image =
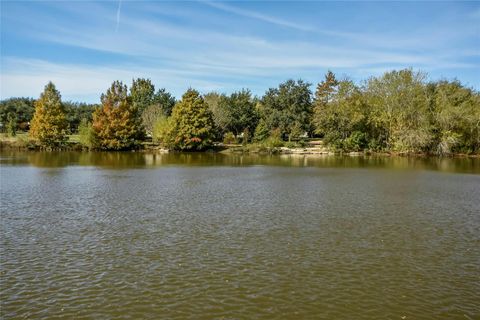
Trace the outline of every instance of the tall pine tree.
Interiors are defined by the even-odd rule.
[[[66,119],[66,113],[63,105],[61,101],[61,95],[56,89],[54,83],[50,82],[45,87],[44,91],[35,103],[35,111],[31,125],[30,136],[34,139],[38,141],[41,145],[50,147],[60,145],[67,140],[67,131],[68,123]]]
[[[315,129],[315,133],[320,134],[325,134],[325,131],[323,127],[323,121],[325,117],[327,105],[331,102],[335,94],[340,83],[336,78],[334,73],[329,70],[325,75],[325,79],[317,85],[315,96],[313,112],[313,119],[312,121]]]

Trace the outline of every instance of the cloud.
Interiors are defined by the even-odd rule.
[[[107,33],[97,32],[95,26],[64,30],[56,27],[56,32],[38,30],[36,36],[42,39],[62,44],[125,55],[154,59],[155,64],[172,64],[181,69],[191,65],[199,65],[231,71],[235,73],[256,75],[260,73],[266,74],[274,69],[311,68],[354,68],[376,63],[395,64],[404,64],[408,66],[435,64],[441,64],[443,60],[438,59],[434,61],[422,53],[409,53],[404,50],[395,50],[372,48],[357,45],[346,41],[339,45],[329,45],[315,42],[274,40],[251,36],[241,36],[198,28],[192,28],[169,24],[161,21],[129,17],[123,19],[122,23],[125,27],[123,33],[112,35]]]
[[[79,100],[91,102],[98,102],[101,93],[105,91],[114,80],[120,80],[128,84],[135,78],[141,77],[149,78],[160,87],[165,87],[179,97],[188,87],[194,87],[201,91],[220,90],[226,84],[203,78],[201,72],[190,72],[183,70],[170,69],[166,68],[153,70],[147,67],[137,65],[107,66],[100,67],[93,65],[66,64],[54,63],[37,59],[24,59],[5,57],[2,60],[2,72],[0,76],[0,99],[15,96],[24,96],[37,97],[41,92],[46,84],[50,81],[56,84],[65,100]]]
[[[267,15],[253,11],[243,9],[217,2],[205,1],[203,3],[214,8],[220,9],[226,12],[232,13],[249,18],[258,20],[273,24],[278,26],[290,28],[302,31],[314,31],[311,27],[296,23],[285,20]]]
[[[457,46],[455,41],[463,30],[452,28],[451,32],[439,29],[429,33],[427,28],[417,32],[397,35],[374,32],[358,33],[343,33],[336,38],[302,25],[220,3],[207,2],[209,6],[281,27],[278,34],[256,32],[254,28],[246,34],[233,17],[228,17],[229,25],[224,25],[224,20],[212,19],[218,14],[203,5],[183,10],[175,6],[173,14],[169,10],[170,4],[149,3],[145,6],[129,7],[128,15],[121,16],[122,4],[78,2],[71,6],[53,2],[47,4],[55,9],[36,12],[36,8],[24,7],[30,14],[5,15],[7,25],[16,22],[15,37],[41,44],[47,51],[19,51],[15,53],[2,51],[1,64],[1,98],[22,95],[38,96],[49,79],[54,81],[66,98],[95,102],[114,80],[122,80],[128,83],[135,77],[148,77],[160,87],[164,86],[178,97],[190,86],[202,91],[219,90],[227,92],[247,86],[256,94],[261,94],[268,88],[288,78],[303,78],[313,83],[319,80],[327,69],[363,77],[388,70],[410,67],[427,71],[435,71],[469,75],[474,70],[479,70],[478,51],[475,46]],[[284,27],[291,29],[288,37],[284,37]],[[214,24],[203,23],[210,18]],[[79,52],[86,55],[78,59]],[[149,10],[152,5],[157,11]],[[117,15],[112,15],[116,7]],[[465,37],[472,36],[467,31]]]

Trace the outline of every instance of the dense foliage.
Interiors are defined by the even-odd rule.
[[[261,98],[253,97],[248,89],[226,94],[211,92],[203,95],[190,88],[177,103],[171,94],[162,89],[156,91],[151,81],[147,79],[134,79],[130,89],[117,80],[101,98],[102,106],[68,102],[62,104],[58,91],[50,82],[38,101],[22,98],[11,98],[0,102],[0,118],[3,131],[13,136],[17,130],[28,130],[28,123],[32,122],[31,135],[45,145],[63,143],[67,132],[79,132],[81,144],[91,148],[118,150],[135,148],[147,136],[152,136],[153,140],[171,149],[184,150],[203,150],[209,148],[215,140],[229,144],[253,142],[261,146],[305,145],[305,138],[320,138],[329,146],[337,150],[350,151],[417,152],[439,154],[464,153],[480,153],[480,93],[456,81],[427,82],[426,74],[407,69],[385,73],[377,77],[372,77],[359,84],[347,78],[339,79],[329,70],[312,95],[310,84],[300,80],[288,80],[276,87],[268,89]],[[35,119],[31,120],[35,106]]]
[[[172,116],[166,120],[161,120],[164,125],[161,130],[163,139],[162,143],[171,148],[182,150],[203,150],[209,147],[213,144],[214,130],[214,123],[212,114],[202,96],[196,90],[190,89],[182,96],[182,99],[177,103],[173,109]]]
[[[31,123],[30,136],[40,144],[47,147],[57,146],[63,143],[67,140],[67,129],[68,125],[64,105],[62,104],[60,94],[56,89],[53,83],[49,82],[45,87],[44,91],[35,103],[35,112]]]
[[[63,103],[65,108],[67,120],[69,125],[69,129],[70,133],[75,133],[79,131],[80,124],[84,119],[88,122],[92,122],[93,118],[93,112],[101,105],[95,104],[88,104],[84,103],[72,102],[68,101]]]
[[[457,81],[450,82],[444,81],[433,83],[427,83],[425,74],[406,69],[405,70],[388,72],[380,77],[372,77],[361,87],[348,80],[337,81],[332,73],[327,74],[324,81],[317,87],[313,120],[316,133],[324,137],[327,143],[339,149],[348,150],[361,150],[365,149],[400,152],[427,152],[441,154],[456,152],[475,153],[480,152],[480,93],[464,87]]]
[[[31,120],[35,111],[35,100],[28,98],[12,98],[0,101],[0,122],[5,126],[10,122],[12,118],[16,119],[16,123],[15,127],[20,130],[28,130],[30,125]]]
[[[260,101],[259,105],[259,109],[261,120],[261,130],[257,130],[257,136],[263,136],[266,130],[278,130],[282,138],[297,138],[301,136],[305,133],[311,131],[311,121],[313,108],[310,88],[310,84],[299,80],[297,81],[289,80],[281,84],[276,88],[272,88],[267,91]]]
[[[150,79],[138,78],[140,79],[133,80],[130,90],[130,95],[133,108],[137,110],[139,116],[141,116],[142,122],[147,134],[152,135],[155,123],[159,117],[166,116],[170,116],[176,101],[174,97],[163,88],[155,92],[155,87]]]
[[[230,95],[221,94],[214,92],[206,94],[204,99],[213,115],[217,137],[225,139],[228,134],[227,141],[235,141],[237,137],[242,136],[244,141],[254,132],[258,122],[258,113],[256,109],[256,99],[252,97],[251,92],[243,88],[241,91],[235,92]]]
[[[106,93],[101,95],[102,106],[95,111],[93,115],[93,123],[92,125],[95,139],[96,147],[105,150],[122,150],[135,148],[143,138],[143,127],[138,113],[138,109],[133,106],[130,96],[128,94],[127,86],[119,81],[115,81],[107,91]]]

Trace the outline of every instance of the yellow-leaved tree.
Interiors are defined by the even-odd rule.
[[[35,112],[31,123],[30,136],[40,144],[44,146],[52,147],[61,145],[68,139],[67,132],[68,123],[66,119],[66,113],[63,105],[61,101],[61,95],[56,89],[54,83],[50,82],[45,87],[45,88],[39,99],[35,103]]]

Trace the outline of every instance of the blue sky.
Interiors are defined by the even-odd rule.
[[[261,95],[268,89],[289,78],[300,78],[315,84],[322,80],[324,74],[329,68],[341,77],[348,76],[357,81],[391,70],[410,67],[427,72],[431,80],[459,78],[464,84],[480,90],[480,2],[408,2],[230,1],[223,2],[195,1],[1,1],[1,62],[0,93],[2,99],[14,96],[38,97],[46,83],[51,80],[61,92],[64,100],[98,102],[100,94],[105,91],[114,80],[122,80],[130,85],[132,78],[142,77],[151,78],[157,88],[163,87],[178,97],[190,86],[204,93],[213,90],[227,93],[243,88],[250,88],[254,94]]]

